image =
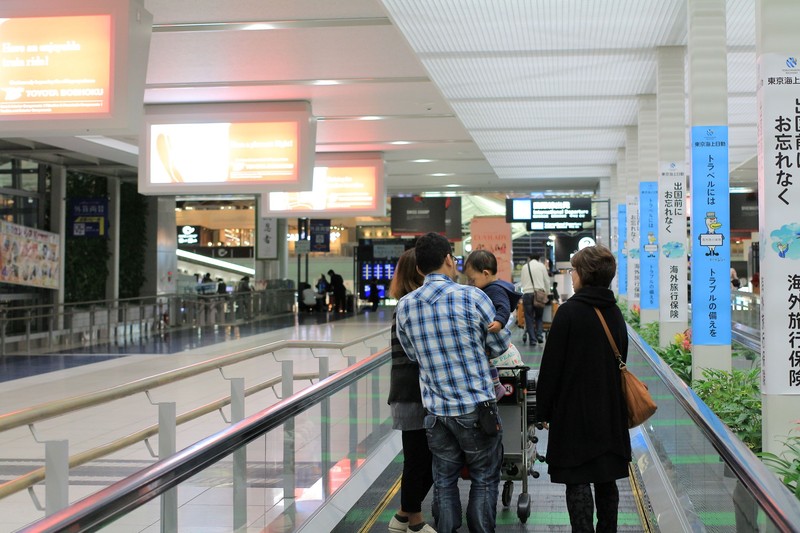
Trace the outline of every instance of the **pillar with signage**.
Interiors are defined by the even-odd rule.
[[[654,181],[645,181],[639,183],[640,191],[639,201],[640,211],[639,217],[640,221],[640,297],[641,321],[642,325],[658,320],[659,302],[659,279],[658,264],[659,246],[658,223],[658,183]]]
[[[659,186],[659,237],[660,241],[659,270],[660,285],[659,302],[660,315],[659,346],[666,346],[673,340],[675,335],[686,330],[688,326],[688,251],[686,239],[687,212],[685,162],[685,88],[684,47],[660,47],[658,53],[657,91]]]
[[[658,296],[659,292],[658,277],[658,256],[657,191],[658,166],[657,161],[658,146],[657,131],[657,103],[655,94],[638,95],[638,173],[640,180],[638,192],[640,209],[639,219],[640,227],[639,235],[640,275],[640,324],[644,326],[659,320]]]
[[[691,285],[693,354],[692,373],[695,379],[702,378],[702,369],[709,368],[731,371],[731,355],[730,251],[727,100],[726,0],[688,0],[689,26],[689,103],[691,130],[692,206],[691,229]]]
[[[762,430],[764,451],[780,454],[785,437],[796,426],[800,404],[800,182],[800,151],[795,141],[800,135],[800,78],[799,56],[800,42],[795,22],[800,16],[800,4],[792,0],[767,1],[756,1],[757,55],[759,74],[757,97],[759,113],[758,136],[759,163],[758,176],[759,225],[760,231],[761,303]]]
[[[627,260],[627,301],[630,308],[638,307],[640,295],[639,262],[639,224],[638,185],[639,181],[638,170],[638,127],[626,127],[626,167],[627,181],[626,189],[627,193],[626,200]]]
[[[621,202],[617,207],[618,211],[617,215],[618,219],[617,270],[618,270],[617,280],[618,292],[619,296],[623,297],[627,296],[627,272],[626,227],[627,206]]]

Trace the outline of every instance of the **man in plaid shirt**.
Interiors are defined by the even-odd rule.
[[[422,401],[428,413],[424,423],[433,459],[433,471],[438,509],[437,528],[438,533],[449,533],[461,526],[461,506],[457,483],[462,466],[469,467],[471,483],[467,513],[467,520],[470,531],[494,532],[502,453],[502,431],[499,419],[495,417],[497,431],[486,432],[480,422],[478,406],[482,405],[497,412],[488,359],[502,355],[508,348],[510,333],[506,328],[495,334],[487,332],[496,313],[490,299],[478,288],[454,283],[457,272],[450,245],[446,238],[433,232],[418,238],[415,248],[417,267],[425,277],[423,286],[402,298],[396,308],[397,336],[407,355],[419,364]]]

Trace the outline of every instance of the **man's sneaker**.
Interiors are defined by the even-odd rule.
[[[423,527],[419,530],[418,529],[419,533],[436,533],[435,529],[431,526],[429,524],[425,523]],[[410,533],[414,532],[413,531],[410,527],[407,531]]]
[[[388,527],[389,533],[406,533],[408,530],[408,525],[409,525],[408,521],[404,522],[399,521],[396,516],[393,516],[389,523]]]

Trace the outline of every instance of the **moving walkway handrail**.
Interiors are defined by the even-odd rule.
[[[74,411],[112,401],[210,371],[244,361],[251,358],[289,348],[300,348],[342,350],[351,346],[365,342],[374,337],[385,334],[391,330],[388,326],[377,331],[346,342],[336,342],[292,340],[277,341],[196,363],[113,387],[86,394],[48,402],[0,415],[0,432],[30,424]]]
[[[678,402],[720,455],[730,469],[744,485],[767,516],[782,532],[800,532],[800,503],[780,481],[720,419],[710,409],[687,384],[683,382],[640,336],[628,325],[629,338],[640,351],[658,376],[667,387]]]
[[[346,387],[391,360],[390,352],[387,348],[271,406],[138,472],[64,509],[19,530],[20,533],[39,533],[69,531],[95,531],[153,499],[205,469],[238,449]]]

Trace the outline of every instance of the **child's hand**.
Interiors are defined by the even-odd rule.
[[[488,331],[491,333],[496,333],[500,331],[501,331],[502,327],[503,327],[501,323],[497,321],[493,321],[489,326]]]

